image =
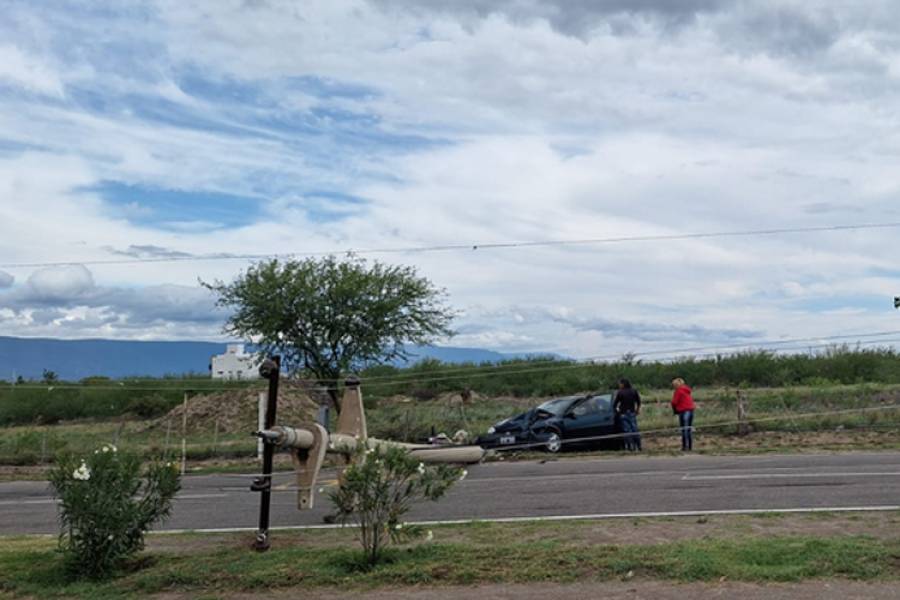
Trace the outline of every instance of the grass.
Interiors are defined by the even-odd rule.
[[[789,582],[825,578],[864,580],[900,580],[900,538],[871,537],[864,535],[829,536],[799,535],[705,537],[660,543],[604,544],[578,533],[593,527],[591,522],[565,523],[477,524],[436,527],[436,542],[390,549],[384,562],[370,571],[362,567],[349,530],[277,532],[273,549],[263,555],[251,551],[246,536],[220,537],[205,544],[198,535],[154,536],[153,543],[163,540],[167,547],[144,553],[116,579],[98,583],[65,581],[53,539],[24,537],[2,539],[0,546],[0,590],[12,596],[105,598],[134,597],[161,592],[221,594],[287,588],[300,590],[319,587],[364,588],[419,585],[473,585],[481,583],[570,582],[585,580],[608,580],[631,577],[682,582],[729,580],[753,582]],[[649,521],[613,524],[624,533],[643,526],[667,526]]]

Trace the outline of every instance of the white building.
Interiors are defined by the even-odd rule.
[[[247,380],[260,378],[258,370],[260,365],[257,355],[245,353],[243,344],[228,344],[224,354],[216,355],[211,358],[211,377],[215,379],[236,380]]]

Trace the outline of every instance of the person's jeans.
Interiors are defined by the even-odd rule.
[[[625,450],[641,450],[641,440],[638,427],[636,413],[632,412],[625,412],[620,415],[620,420],[624,437]]]
[[[682,450],[692,450],[692,434],[693,410],[688,410],[678,414],[682,437]]]

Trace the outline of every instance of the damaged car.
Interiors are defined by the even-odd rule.
[[[589,394],[562,397],[549,400],[517,416],[500,421],[489,428],[486,434],[478,437],[476,443],[487,449],[543,449],[553,453],[572,446],[606,446],[617,448],[621,446],[621,439],[591,439],[619,433],[613,407],[613,396],[609,394]]]

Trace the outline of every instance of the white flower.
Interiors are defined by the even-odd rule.
[[[111,533],[108,537],[108,541],[111,541],[115,538],[114,537]]]
[[[86,481],[90,479],[91,474],[90,470],[87,466],[83,460],[81,465],[74,471],[72,475],[74,479],[82,481]]]
[[[394,526],[395,530],[400,530],[403,528],[403,524],[401,523],[399,523]]]
[[[459,479],[461,481],[465,479],[468,473],[466,469],[462,469]]]
[[[365,451],[366,456],[367,455],[372,454],[375,450],[372,448],[370,448]]]
[[[424,463],[420,462],[417,468],[418,471],[420,475],[424,475],[426,470],[425,467]]]
[[[428,529],[425,539],[426,542],[431,542],[434,538],[433,531],[429,530]]]
[[[318,488],[318,493],[324,493],[324,489],[325,488],[322,487]]]

